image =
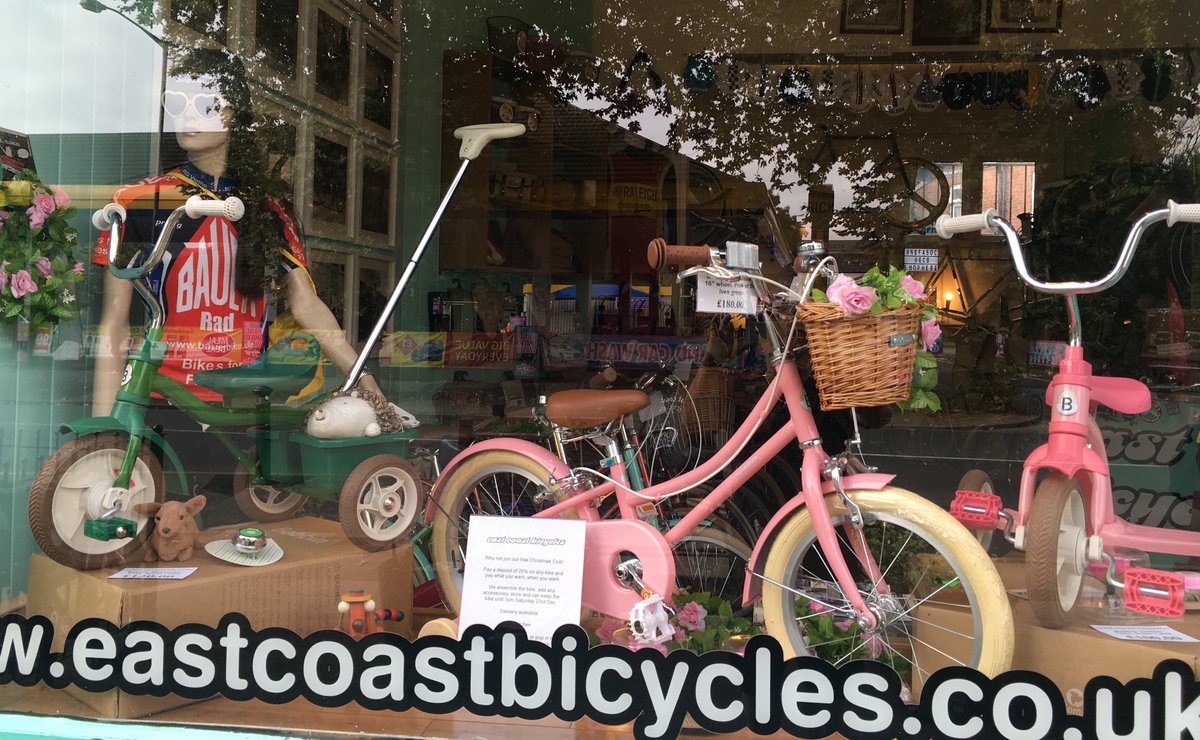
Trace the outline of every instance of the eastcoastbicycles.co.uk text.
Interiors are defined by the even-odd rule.
[[[1061,693],[1046,677],[1017,670],[992,679],[965,668],[944,669],[925,680],[918,703],[903,702],[904,688],[895,674],[878,662],[860,661],[837,668],[811,657],[784,661],[778,644],[767,636],[752,638],[744,655],[720,651],[706,653],[635,651],[612,645],[590,647],[580,627],[560,627],[549,646],[526,638],[520,626],[470,627],[459,641],[433,636],[412,642],[391,633],[377,633],[356,641],[337,631],[321,631],[304,638],[278,627],[254,631],[242,615],[227,615],[216,628],[193,624],[171,629],[148,621],[119,627],[101,619],[88,619],[73,626],[60,653],[52,651],[53,629],[46,617],[0,617],[0,684],[75,686],[94,692],[117,688],[130,694],[177,695],[197,699],[220,695],[233,699],[285,703],[300,696],[323,707],[357,703],[367,708],[445,713],[464,708],[476,714],[535,718],[553,715],[572,722],[586,716],[602,724],[632,723],[638,738],[674,737],[687,714],[707,730],[726,732],[745,728],[765,734],[782,730],[799,737],[817,738],[839,733],[849,738],[1007,738],[1011,740],[1106,740],[1120,738],[1200,738],[1200,687],[1187,663],[1164,661],[1152,677],[1123,684],[1105,676],[1091,680],[1084,691],[1083,716],[1068,716]]]

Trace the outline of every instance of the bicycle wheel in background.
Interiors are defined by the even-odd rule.
[[[445,602],[453,613],[458,614],[461,605],[463,574],[470,520],[474,515],[505,516],[530,516],[553,503],[552,498],[537,502],[536,497],[549,487],[550,473],[540,463],[520,454],[502,450],[489,450],[474,455],[451,470],[439,488],[430,546],[436,577]]]
[[[728,601],[736,613],[751,611],[741,607],[747,565],[751,551],[750,546],[741,539],[710,527],[701,527],[686,536],[673,548],[676,564],[676,582],[679,587],[693,593],[708,593]]]
[[[885,216],[888,222],[907,231],[914,231],[932,223],[944,213],[950,198],[950,188],[944,172],[932,161],[918,157],[902,157],[897,164],[895,158],[889,158],[884,164],[895,170],[880,173],[885,179],[881,194],[886,204]]]
[[[854,528],[838,495],[825,497],[845,559],[863,597],[878,621],[876,628],[866,632],[855,623],[849,601],[832,575],[826,554],[819,548],[808,508],[802,508],[782,526],[769,551],[763,571],[763,599],[766,631],[781,642],[785,656],[814,655],[838,665],[854,659],[874,659],[891,665],[908,687],[917,691],[935,670],[951,665],[967,665],[992,677],[1010,666],[1014,639],[1011,613],[1004,587],[991,561],[971,534],[942,509],[910,491],[890,487],[877,491],[850,491],[847,496],[859,507],[864,521],[862,530]],[[864,554],[868,552],[885,578],[886,588],[871,581]]]

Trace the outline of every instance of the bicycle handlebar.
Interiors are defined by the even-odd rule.
[[[1200,223],[1200,204],[1179,204],[1169,200],[1167,208],[1152,211],[1144,215],[1132,226],[1114,266],[1103,278],[1093,281],[1044,282],[1030,275],[1017,232],[1006,220],[997,215],[993,208],[979,214],[956,217],[941,216],[937,222],[937,234],[945,240],[956,234],[972,232],[987,229],[1004,237],[1010,249],[1016,269],[1021,279],[1036,291],[1048,294],[1067,295],[1095,294],[1108,289],[1121,279],[1129,267],[1139,244],[1146,230],[1153,224],[1166,220],[1168,227],[1180,222]]]
[[[118,267],[118,253],[120,246],[120,227],[128,217],[126,211],[120,204],[110,203],[93,214],[92,221],[98,230],[110,229],[110,236],[108,246],[108,268],[115,277],[130,280],[139,279],[147,275],[161,262],[176,227],[183,217],[196,218],[207,216],[222,216],[231,221],[239,221],[245,213],[244,203],[238,198],[232,197],[221,200],[207,200],[198,195],[193,195],[183,205],[173,210],[162,227],[151,253],[140,265],[133,267]]]
[[[687,267],[712,265],[715,250],[708,246],[668,245],[663,238],[656,238],[649,243],[647,249],[647,260],[652,270],[659,271],[668,266]]]

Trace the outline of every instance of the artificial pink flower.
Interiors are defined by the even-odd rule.
[[[63,189],[59,188],[55,188],[53,194],[53,200],[57,207],[62,208],[66,208],[71,202],[69,197]]]
[[[848,631],[851,627],[853,623],[853,619],[848,618],[840,620],[834,620],[834,626],[838,629],[844,632]]]
[[[814,601],[810,601],[808,604],[808,608],[813,612],[817,614],[824,614],[830,611],[829,607],[822,603]]]
[[[829,284],[825,292],[827,297],[831,303],[841,305],[842,295],[844,290],[855,285],[855,281],[846,274],[840,274],[833,282]]]
[[[915,300],[923,301],[927,298],[924,292],[924,286],[917,280],[908,275],[903,275],[900,280],[899,284],[899,288],[905,291],[909,296]]]
[[[926,351],[930,351],[938,340],[942,335],[942,330],[934,318],[921,322],[921,339],[923,347]]]
[[[680,627],[676,626],[674,629],[673,640],[677,642],[683,642],[686,638],[686,632]]]
[[[32,206],[42,211],[46,215],[50,214],[57,208],[55,199],[52,195],[45,193],[40,193],[32,197]]]
[[[681,609],[677,613],[677,620],[680,626],[687,630],[691,631],[702,630],[705,626],[705,618],[707,615],[707,610],[695,601],[688,603]]]
[[[72,271],[78,274],[84,274],[84,267],[81,262],[77,262],[72,268]]]
[[[35,229],[41,228],[45,221],[46,215],[43,211],[36,206],[31,205],[26,212],[30,222],[30,228]]]
[[[623,626],[624,623],[610,617],[606,617],[602,624],[596,631],[597,638],[602,642],[607,643],[612,643],[613,634],[616,629]]]
[[[10,286],[10,290],[13,297],[19,299],[28,294],[36,293],[39,290],[29,273],[25,270],[20,270],[11,277]]]
[[[43,256],[44,257],[39,258],[35,264],[37,271],[45,278],[51,277],[53,273],[51,262],[48,258]]]
[[[659,643],[651,646],[649,646],[656,650],[664,656],[668,655],[668,649],[663,643]]]
[[[884,643],[882,638],[875,634],[870,634],[864,638],[864,642],[867,648],[869,656],[873,659],[877,659],[883,651],[884,647]]]

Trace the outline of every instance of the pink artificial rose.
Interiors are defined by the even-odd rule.
[[[869,313],[872,307],[877,300],[877,291],[872,287],[855,285],[851,288],[847,288],[843,293],[841,306],[848,315],[857,315]]]
[[[834,626],[841,631],[845,632],[849,630],[853,624],[853,620],[849,618],[834,621]]]
[[[883,652],[885,643],[882,638],[875,634],[870,634],[864,638],[864,642],[867,648],[868,653],[871,659],[877,659]]]
[[[930,351],[938,340],[942,335],[942,331],[935,319],[931,319],[921,322],[921,339],[923,347],[926,351]]]
[[[20,270],[11,277],[10,286],[10,290],[13,297],[19,299],[28,294],[36,293],[38,288],[29,273],[25,270]]]
[[[900,280],[899,285],[900,289],[904,290],[913,300],[923,301],[927,298],[924,292],[924,286],[917,280],[908,275],[903,275]]]
[[[50,261],[47,257],[40,257],[35,264],[37,271],[45,278],[51,277],[53,273],[53,269]]]
[[[816,614],[824,614],[829,612],[830,608],[821,602],[811,601],[807,604],[809,609]]]
[[[674,629],[673,640],[677,642],[683,642],[686,638],[686,632],[680,627],[676,626]]]
[[[53,194],[53,200],[57,207],[62,208],[66,208],[71,202],[69,197],[65,191],[60,188],[55,188]]]
[[[688,602],[684,607],[677,612],[677,619],[680,626],[689,631],[695,631],[704,629],[707,612],[705,608],[696,602]]]
[[[829,284],[825,292],[827,297],[831,303],[841,305],[842,297],[844,290],[855,285],[854,280],[845,274],[840,274],[833,282]]]
[[[602,642],[611,644],[614,631],[619,627],[623,626],[623,622],[610,617],[606,617],[602,624],[596,631],[597,638]]]
[[[30,206],[26,212],[30,222],[30,228],[35,229],[41,228],[45,221],[46,214],[36,206]]]
[[[32,207],[36,208],[41,211],[46,215],[50,214],[57,208],[55,199],[52,195],[45,193],[40,193],[32,197]]]
[[[72,267],[72,271],[80,275],[84,274],[84,265],[80,262],[78,262]]]

